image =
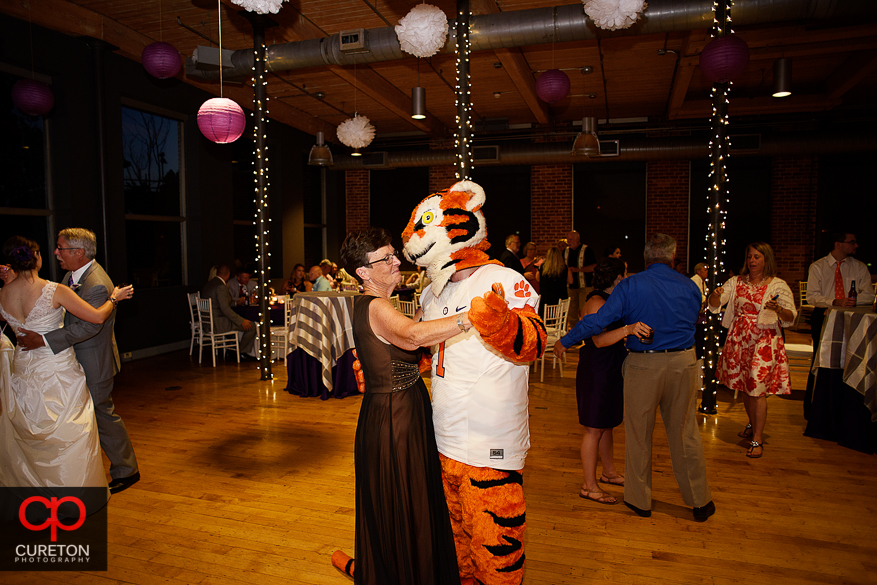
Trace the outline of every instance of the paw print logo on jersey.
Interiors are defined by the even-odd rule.
[[[530,287],[526,281],[522,281],[514,285],[514,293],[516,297],[527,298],[531,296]]]

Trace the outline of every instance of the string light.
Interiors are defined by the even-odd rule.
[[[469,67],[470,63],[470,44],[469,37],[471,13],[468,0],[461,0],[457,5],[459,9],[456,24],[456,71],[457,75],[455,91],[455,104],[457,108],[455,146],[457,150],[456,159],[456,176],[458,180],[469,180],[474,161],[473,157],[471,115],[472,107],[471,100]]]
[[[728,188],[727,163],[730,152],[730,140],[726,131],[729,125],[728,108],[731,82],[717,83],[712,86],[711,96],[713,104],[711,122],[714,135],[710,142],[711,159],[709,176],[712,182],[707,194],[707,212],[710,218],[705,239],[705,256],[710,266],[710,272],[707,279],[707,289],[712,292],[719,284],[719,276],[724,274],[725,240],[724,236],[727,220]],[[704,365],[703,371],[701,413],[716,414],[716,396],[718,383],[715,374],[720,351],[719,337],[720,329],[720,314],[707,312],[702,350]],[[723,0],[721,5],[714,1],[713,38],[725,36],[734,32],[730,26],[733,0]]]

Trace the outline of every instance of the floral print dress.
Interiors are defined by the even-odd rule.
[[[754,286],[749,284],[742,279],[737,279],[734,307],[727,308],[734,311],[734,318],[724,347],[718,361],[716,376],[720,383],[733,390],[738,390],[752,396],[761,396],[767,394],[789,394],[791,390],[788,363],[782,336],[775,328],[762,329],[756,325],[758,316],[768,285]]]

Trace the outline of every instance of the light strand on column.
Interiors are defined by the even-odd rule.
[[[456,70],[457,76],[455,92],[455,104],[457,108],[455,144],[457,150],[456,159],[456,176],[458,180],[470,180],[473,163],[473,154],[471,130],[471,116],[472,106],[471,102],[469,69],[470,61],[470,44],[469,37],[471,13],[468,0],[458,0],[457,5],[456,36]]]
[[[256,233],[256,258],[259,276],[259,312],[258,337],[260,361],[259,368],[262,380],[272,380],[273,376],[271,365],[272,353],[270,342],[270,311],[269,304],[270,253],[269,249],[270,219],[268,209],[268,195],[270,183],[268,179],[268,168],[269,164],[267,138],[268,109],[267,82],[265,77],[266,63],[266,47],[264,43],[264,27],[254,25],[254,64],[253,68],[254,106],[254,186],[256,209],[255,217]]]

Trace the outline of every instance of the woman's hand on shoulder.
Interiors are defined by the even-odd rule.
[[[117,303],[123,300],[130,299],[133,295],[133,285],[128,285],[122,288],[115,287],[113,291],[110,296],[110,299]]]

